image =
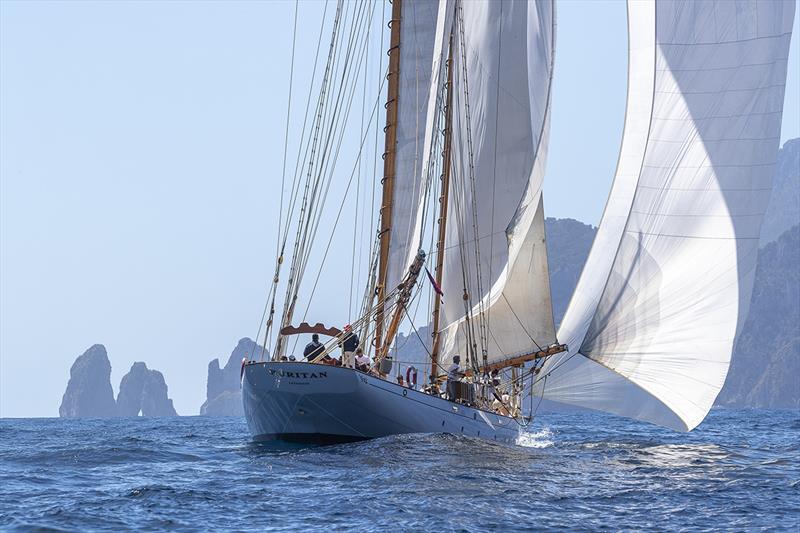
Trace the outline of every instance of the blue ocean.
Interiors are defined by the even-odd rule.
[[[541,414],[515,447],[450,435],[408,435],[340,445],[312,447],[252,444],[243,419],[192,417],[149,419],[0,419],[0,528],[7,530],[267,530],[410,531],[685,530],[750,530],[797,531],[800,523],[800,413],[796,411],[716,410],[693,433],[681,434],[595,412]]]

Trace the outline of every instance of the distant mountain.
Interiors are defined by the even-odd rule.
[[[763,221],[760,241],[762,246],[777,239],[784,232],[793,226],[800,223],[800,137],[786,142],[779,152],[773,182],[773,187],[768,208]]]
[[[748,315],[736,342],[731,366],[726,383],[717,401],[720,405],[774,408],[781,407],[800,408],[800,225],[796,225],[759,251],[755,282]]]
[[[115,401],[110,379],[111,366],[106,349],[102,344],[95,344],[74,361],[70,371],[70,378],[59,409],[59,417],[97,417],[138,416],[140,412],[145,416],[177,416],[171,399],[168,398],[168,389],[162,373],[148,368],[144,362],[136,362],[121,381],[118,397]]]
[[[565,219],[545,218],[545,228],[547,241],[552,303],[555,323],[559,325],[568,305],[589,253],[597,228],[572,219]]]

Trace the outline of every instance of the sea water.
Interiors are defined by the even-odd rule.
[[[412,531],[683,530],[797,530],[800,519],[800,414],[796,411],[714,410],[697,430],[683,434],[594,412],[541,414],[513,446],[450,435],[406,435],[355,443],[317,447],[255,444],[250,439],[244,420],[236,418],[18,419],[0,419],[0,529],[115,530],[134,529],[325,531],[407,530]]]

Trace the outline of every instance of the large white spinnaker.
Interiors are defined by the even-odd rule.
[[[598,409],[684,431],[692,430],[704,419],[724,383],[738,326],[745,320],[752,287],[762,217],[768,203],[779,141],[789,47],[794,11],[794,0],[718,2],[630,0],[628,4],[629,48],[628,99],[624,133],[615,180],[593,247],[558,334],[570,352],[546,360],[536,392],[558,402]]]
[[[395,163],[395,177],[392,202],[392,222],[390,230],[389,253],[387,264],[386,284],[387,292],[391,292],[402,280],[415,256],[419,246],[419,234],[414,232],[418,214],[418,206],[423,197],[423,165],[425,150],[426,123],[428,116],[428,105],[439,5],[439,0],[406,0],[402,3],[400,27],[400,67],[397,136]]]
[[[454,10],[454,77],[453,162],[443,278],[443,336],[441,361],[467,352],[466,309],[463,298],[465,280],[473,306],[470,315],[478,338],[481,301],[487,332],[488,362],[495,362],[511,356],[530,352],[555,341],[547,262],[541,194],[549,128],[549,109],[555,34],[554,2],[550,0],[502,2],[484,1],[461,2]]]

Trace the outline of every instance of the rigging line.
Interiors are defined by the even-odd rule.
[[[504,293],[501,293],[501,295],[519,324],[523,330],[530,339],[536,346],[539,351],[542,351],[542,348],[528,331],[524,324],[521,320],[508,300]]]
[[[331,117],[334,122],[332,127],[329,131],[329,140],[325,140],[327,144],[334,143],[335,147],[333,152],[326,149],[324,168],[319,174],[318,186],[314,193],[317,196],[321,197],[321,202],[315,205],[312,225],[313,229],[309,242],[314,243],[321,220],[324,207],[332,181],[333,176],[346,130],[358,85],[357,81],[365,58],[368,41],[364,42],[356,59],[356,69],[346,69],[353,63],[349,57],[353,50],[353,45],[357,39],[353,37],[353,42],[348,49],[348,57],[345,60],[345,69],[343,69],[341,89],[338,94],[335,115]],[[362,20],[358,21],[359,26],[354,27],[352,34],[364,30],[360,26]],[[319,184],[324,184],[324,193],[320,193]],[[371,22],[372,12],[367,20],[367,29]],[[349,91],[345,97],[344,90],[349,86]]]
[[[310,185],[311,173],[322,117],[322,107],[325,101],[335,43],[341,18],[342,1],[337,4],[337,9],[333,24],[331,42],[329,47],[328,58],[318,100],[313,137],[313,141],[310,142],[311,154],[309,161],[309,171],[307,175],[303,201],[298,219],[298,225],[292,257],[292,263],[290,269],[289,280],[287,281],[286,296],[282,315],[281,324],[285,323],[290,315],[290,310],[293,304],[290,300],[294,286],[297,265],[301,231],[305,218],[305,214],[307,207],[308,190]],[[279,357],[281,349],[281,337],[277,336],[274,357]],[[299,193],[299,186],[297,192]]]
[[[286,120],[285,129],[281,182],[278,228],[282,227],[282,222],[284,193],[288,147],[289,129],[291,109],[294,67],[296,43],[299,0],[295,0],[295,6],[293,28],[293,34],[291,58]],[[279,256],[280,240],[280,235],[276,242],[276,255]]]
[[[497,171],[497,162],[499,127],[500,76],[502,71],[502,56],[503,4],[504,3],[500,2],[499,30],[498,35],[498,53],[497,58],[498,70],[496,87],[495,118],[494,153],[492,187],[492,200],[490,220],[490,235],[494,234]],[[489,281],[493,280],[493,251],[494,239],[490,239],[489,260]],[[490,330],[491,309],[492,305],[488,306],[486,322]],[[533,5],[528,5],[527,8],[531,9]]]
[[[376,186],[377,180],[374,178],[379,174],[377,168],[379,156],[379,145],[380,119],[376,115],[374,124],[373,165],[373,170],[371,184],[370,219],[370,228],[375,228],[377,236],[378,234],[378,226],[375,221],[376,204],[375,200]],[[386,5],[382,4],[381,19],[380,44],[376,51],[378,62],[377,72],[378,72],[378,83],[380,86],[382,80],[388,72],[388,64],[385,70],[383,66],[383,56],[386,21]],[[370,257],[372,257],[379,245],[379,238],[375,238],[371,242]],[[377,274],[371,271],[369,285],[373,285],[373,279]],[[377,268],[377,262],[374,267]]]
[[[464,295],[462,299],[464,307],[464,318],[465,324],[464,331],[467,351],[465,365],[470,366],[476,347],[474,331],[471,316],[473,305],[469,282],[471,275],[464,245],[464,226],[466,225],[465,216],[460,202],[455,200],[453,204],[455,208],[459,246],[458,250],[461,267],[462,280]],[[464,198],[463,182],[463,165],[458,165],[458,172],[453,172],[454,176],[462,178],[451,180],[455,194],[454,198]],[[460,142],[456,144],[459,154],[458,162],[463,162],[463,147]],[[460,102],[461,96],[460,91],[454,91],[454,95],[457,101],[455,105]],[[459,125],[461,125],[461,115],[459,112],[456,116]],[[462,131],[461,127],[456,131]]]
[[[300,242],[298,260],[300,265],[297,269],[301,277],[307,252],[309,230],[313,226],[316,215],[317,208],[316,200],[320,184],[326,174],[331,135],[336,132],[338,113],[341,107],[341,97],[343,84],[338,86],[333,85],[335,94],[332,105],[327,106],[324,113],[320,119],[323,139],[319,155],[310,165],[306,181],[307,185],[313,184],[308,195],[304,199],[304,205],[309,205],[309,211],[307,221],[303,226],[303,231],[299,234]],[[331,71],[336,78],[338,64],[338,54],[334,54]],[[312,170],[312,163],[317,161],[316,170]],[[349,59],[350,44],[348,40],[347,54]],[[351,32],[355,21],[351,20]],[[299,287],[299,279],[295,283]],[[345,62],[345,69],[343,75],[346,70],[347,62]]]
[[[411,322],[412,329],[425,350],[432,363],[432,355],[430,351],[425,344],[413,322]],[[446,371],[442,365],[437,362],[436,365],[441,371]],[[407,318],[408,318],[407,308],[403,305],[403,310]]]
[[[321,223],[321,211],[322,207],[320,207],[318,211],[320,214],[313,223],[313,230],[309,242],[313,243],[316,239],[317,234]],[[303,277],[310,255],[310,247],[307,254],[303,256],[303,262],[300,271],[300,278],[298,281],[297,289],[299,289],[299,284]],[[338,155],[344,133],[344,128],[338,142],[336,153],[333,157],[338,158]],[[357,165],[360,161],[366,135],[362,140],[361,147],[356,164]],[[331,173],[327,178],[327,186],[328,188],[332,182],[333,172],[331,169]],[[348,183],[348,191],[345,195],[349,195],[349,190],[352,185],[353,174],[351,174],[350,180]],[[349,102],[351,105],[355,94],[355,88],[351,93]],[[320,272],[324,265],[325,259],[324,257],[320,267]],[[333,237],[333,233],[336,227],[335,225],[331,232],[331,240]],[[327,198],[327,188],[326,190],[326,194],[323,198],[323,205],[325,202],[325,198]],[[339,209],[340,215],[343,208],[343,204]],[[355,174],[356,167],[355,165],[353,171]],[[349,114],[349,106],[346,113]],[[338,222],[338,216],[337,218],[337,224]],[[319,279],[319,273],[317,277]]]
[[[313,183],[310,195],[304,196],[304,206],[310,206],[307,222],[299,227],[306,228],[300,235],[300,241],[299,252],[295,257],[300,266],[295,269],[301,279],[307,252],[309,228],[313,226],[317,208],[316,201],[320,181],[327,170],[326,166],[316,172],[316,174],[312,174],[313,159],[310,163],[309,173],[306,180],[307,186]],[[331,133],[336,130],[337,122],[334,118],[331,128],[324,128],[330,118],[337,117],[340,108],[342,89],[340,88],[337,93],[333,108],[328,105],[320,121],[324,131],[325,141],[321,148],[321,154],[319,158],[320,164],[325,165],[326,157],[329,150]],[[338,55],[333,55],[334,66],[330,71],[335,72]],[[298,287],[300,279],[296,279],[293,286]],[[355,28],[355,18],[350,24]],[[348,47],[348,54],[352,47],[352,42]],[[351,27],[351,34],[355,31]]]
[[[323,124],[330,123],[330,127],[325,130],[325,139],[320,158],[321,169],[316,174],[310,202],[313,207],[309,216],[310,223],[303,235],[303,241],[301,259],[305,264],[307,260],[307,246],[315,241],[316,229],[321,219],[325,202],[333,174],[352,105],[356,85],[349,83],[353,69],[348,68],[351,63],[350,58],[356,38],[352,36],[360,29],[362,11],[359,15],[359,20],[352,20],[351,39],[348,43],[344,65],[334,104],[324,119]],[[356,80],[361,64],[359,59],[355,73]],[[308,228],[315,228],[309,240]],[[315,200],[321,195],[322,201],[318,204]],[[320,186],[324,186],[325,192],[322,196]],[[350,88],[347,96],[345,96],[345,89]],[[335,150],[332,154],[331,149],[335,145]],[[302,265],[301,272],[306,268]]]
[[[332,228],[330,237],[326,246],[325,252],[318,271],[312,291],[308,299],[309,301],[304,312],[304,317],[308,310],[320,277],[321,271],[330,248],[331,243],[339,220],[357,167],[357,163],[355,164],[350,176],[345,192]],[[361,155],[363,146],[367,136],[368,132],[362,138],[358,154],[357,160],[359,160]],[[370,120],[372,119],[372,114],[374,114],[380,101],[380,93],[371,111]],[[379,94],[382,87],[383,83],[379,88]]]
[[[462,73],[464,88],[464,103],[469,172],[469,177],[471,197],[473,238],[477,241],[473,248],[476,266],[476,278],[478,294],[478,323],[483,361],[485,366],[487,358],[487,348],[486,319],[484,314],[483,285],[481,267],[481,259],[479,241],[477,200],[476,195],[474,164],[474,155],[471,126],[471,112],[466,53],[467,46],[464,32],[463,13],[463,5],[460,1],[457,6],[459,21],[458,27],[459,31],[462,65]]]
[[[360,278],[361,261],[356,258],[360,258],[363,251],[363,217],[362,217],[362,229],[359,233],[359,217],[361,189],[361,180],[362,168],[361,159],[359,156],[358,164],[356,188],[356,192],[354,204],[354,216],[353,239],[351,271],[354,275],[350,277],[350,285],[348,293],[349,300],[348,309],[348,321],[352,320],[352,312],[354,285]],[[360,122],[360,126],[359,131],[364,131],[364,117],[366,105],[367,80],[368,68],[369,62],[367,53],[367,58],[365,62],[364,75],[362,86],[362,91]],[[368,26],[365,42],[369,43],[370,32],[371,26]],[[359,244],[357,254],[357,241]],[[373,4],[373,11],[376,5]]]
[[[375,238],[370,239],[370,246],[368,255],[367,272],[368,279],[365,288],[365,292],[362,301],[362,312],[365,312],[369,305],[365,298],[374,299],[373,292],[369,290],[373,283],[373,279],[375,275],[373,271],[377,266],[375,255],[378,244],[378,234],[377,227],[375,223],[375,216],[376,208],[375,203],[376,181],[374,178],[377,174],[379,133],[380,129],[379,118],[376,114],[374,124],[370,126],[374,128],[373,151],[372,157],[373,165],[370,199],[370,216],[369,229],[375,229]],[[384,75],[383,61],[384,29],[386,22],[386,6],[381,3],[381,24],[379,33],[380,39],[380,45],[376,48],[378,83],[379,86]],[[368,345],[371,347],[371,341]]]
[[[276,272],[273,278],[261,318],[259,324],[255,338],[257,343],[266,317],[268,307],[275,307],[269,305],[270,299],[274,293],[274,289],[277,279],[279,267],[280,247],[281,236],[280,231],[282,224],[283,205],[285,184],[286,164],[288,149],[288,138],[292,97],[293,75],[296,44],[298,11],[299,5],[299,0],[296,0],[294,16],[292,48],[290,70],[287,110],[285,130],[284,148],[282,170],[280,202],[279,206],[278,234],[276,240]],[[260,359],[263,360],[264,356],[266,342],[261,347],[261,352]],[[265,340],[268,335],[265,331]]]
[[[315,227],[313,234],[316,234],[319,222],[319,218],[315,213],[318,209],[321,213],[321,207],[315,204],[321,181],[325,176],[328,164],[324,162],[323,158],[327,158],[332,132],[337,130],[340,119],[340,112],[343,93],[341,87],[335,97],[337,101],[333,107],[327,107],[326,111],[318,112],[317,120],[323,120],[323,126],[326,122],[325,119],[335,117],[330,129],[326,128],[323,134],[326,139],[321,147],[322,155],[319,159],[323,165],[323,170],[319,170],[314,174],[307,174],[306,189],[313,183],[313,189],[305,195],[303,204],[305,208],[311,207],[307,218],[301,218],[298,228],[299,234],[299,244],[296,240],[297,253],[293,257],[293,269],[294,275],[291,286],[287,289],[287,301],[289,305],[285,305],[284,322],[292,315],[299,288],[308,259],[310,242],[314,242],[312,237],[309,241],[309,229]],[[351,35],[357,34],[365,17],[354,15],[351,21]],[[344,86],[350,86],[347,82],[349,78],[348,70],[344,69],[341,76],[345,81]],[[355,38],[348,43],[348,54],[352,54]],[[347,99],[349,110],[355,90],[354,88]],[[335,71],[328,67],[326,74]],[[313,157],[310,162],[310,168],[314,163]],[[321,100],[321,105],[325,105],[325,100]],[[317,131],[319,131],[319,122],[317,122]],[[360,14],[363,15],[363,9]],[[305,230],[301,230],[304,226]]]
[[[311,107],[312,94],[317,73],[321,44],[325,26],[325,18],[328,7],[328,0],[326,0],[322,16],[315,56],[315,60],[312,69],[312,76],[306,101],[306,105],[303,122],[293,176],[293,184],[290,196],[292,200],[287,210],[287,216],[285,228],[283,231],[284,239],[283,237],[282,250],[285,245],[288,238],[290,219],[289,214],[293,211],[297,193],[299,190],[299,173],[301,166],[301,154],[303,154],[302,161],[305,161],[308,154],[308,149],[311,142],[311,135],[305,145],[307,150],[303,151],[303,147],[308,120]],[[315,108],[319,106],[319,96]],[[280,233],[283,228],[279,228]]]
[[[361,208],[360,204],[361,192],[361,161],[359,160],[357,191],[355,206],[354,248],[353,253],[354,258],[353,269],[355,273],[355,284],[352,280],[349,294],[351,301],[350,305],[352,308],[352,302],[354,289],[361,280],[361,274],[362,260],[364,249],[364,234],[366,223],[366,215],[361,217],[361,224],[357,237],[355,233],[358,226],[358,212]],[[368,78],[370,62],[369,53],[365,59],[364,77],[362,83],[362,93],[361,112],[360,131],[364,131],[365,113],[367,102],[366,98],[368,83]],[[367,28],[366,43],[370,44],[371,29],[371,25]],[[355,244],[356,238],[358,241],[358,252],[356,255]],[[373,3],[373,11],[377,5],[377,3]],[[363,167],[367,167],[366,161]],[[369,124],[366,129],[369,130]]]
[[[321,169],[317,172],[309,201],[312,206],[310,215],[301,239],[297,277],[291,298],[295,302],[310,257],[311,245],[315,240],[320,226],[324,207],[341,147],[357,87],[357,83],[350,83],[358,78],[367,47],[365,42],[356,61],[356,69],[348,68],[352,63],[349,59],[355,47],[356,35],[363,30],[362,25],[366,19],[367,27],[371,20],[371,13],[368,19],[363,18],[364,10],[362,9],[356,21],[356,14],[351,22],[351,40],[348,44],[348,49],[341,75],[342,82],[338,89],[334,106],[327,118],[332,124],[325,134],[326,138],[322,153]],[[321,187],[325,188],[319,204],[315,199],[320,195]],[[363,138],[359,153],[359,162],[363,146]],[[335,145],[335,149],[332,153],[329,148]],[[350,86],[347,96],[344,90]],[[293,315],[293,305],[289,315]]]

